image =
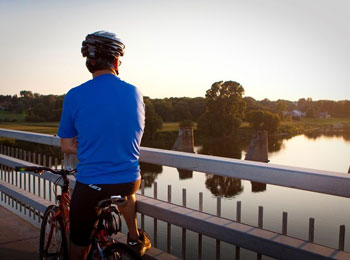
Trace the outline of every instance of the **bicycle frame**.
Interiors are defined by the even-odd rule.
[[[58,202],[57,208],[54,212],[53,216],[51,218],[51,223],[49,223],[47,237],[47,242],[44,248],[44,252],[48,252],[50,246],[54,235],[55,229],[57,229],[58,218],[62,218],[62,222],[65,236],[69,235],[69,217],[70,199],[69,180],[67,176],[72,173],[76,172],[76,170],[64,170],[64,169],[57,171],[47,167],[27,166],[22,166],[24,167],[19,166],[14,169],[21,172],[27,171],[36,173],[40,175],[45,171],[49,171],[60,176],[55,182],[56,186],[61,178],[63,179],[63,184],[61,189],[61,193],[59,196],[55,191],[56,197],[55,196],[56,205]],[[65,241],[68,241],[67,236]]]
[[[69,233],[69,214],[70,200],[69,181],[66,174],[62,174],[63,182],[64,182],[61,190],[61,194],[56,196],[55,200],[58,202],[58,207],[59,209],[52,218],[52,221],[50,230],[48,238],[48,242],[46,246],[45,251],[48,251],[48,247],[50,246],[54,230],[55,230],[55,226],[56,220],[57,218],[62,217],[65,231],[65,234],[68,235]]]
[[[63,177],[64,185],[63,183],[61,195],[57,195],[56,197],[56,201],[58,201],[59,205],[59,211],[63,218],[63,222],[65,227],[66,234],[69,234],[69,214],[70,200],[69,181],[66,175],[62,175]]]
[[[56,195],[55,199],[57,204],[49,206],[49,207],[45,213],[43,222],[50,224],[47,226],[49,232],[47,233],[47,242],[44,246],[42,243],[42,234],[40,237],[40,252],[44,252],[47,255],[56,229],[61,228],[61,234],[63,237],[61,242],[60,253],[64,252],[65,256],[67,252],[67,236],[69,233],[70,220],[69,216],[70,212],[70,197],[69,180],[67,176],[72,173],[76,172],[76,170],[63,170],[56,171],[50,168],[45,167],[27,166],[23,167],[15,167],[15,170],[21,172],[28,171],[40,174],[45,171],[49,171],[60,176],[55,183],[56,186],[62,177],[63,183],[61,190],[61,194],[57,196],[57,189],[55,193]],[[119,243],[112,239],[110,234],[108,234],[105,228],[99,228],[102,223],[100,218],[98,221],[98,228],[94,230],[93,241],[96,250],[100,256],[101,259],[104,259],[104,251],[105,249],[109,250],[107,254],[111,251],[110,250],[117,252],[117,249]],[[121,217],[117,208],[111,206],[111,204],[120,205],[125,204],[125,198],[120,196],[112,196],[111,198],[100,201],[95,209],[103,211],[108,209],[110,213],[114,212],[118,217],[118,227],[114,234],[120,231]],[[48,222],[48,217],[50,210],[53,212],[50,218],[51,223]],[[134,255],[135,253],[125,252],[128,254]],[[91,251],[89,255],[93,255],[94,251]],[[42,230],[45,230],[43,223],[42,225]],[[132,258],[138,259],[136,256]],[[124,247],[124,252],[127,251]],[[117,247],[111,247],[112,246],[117,246]]]

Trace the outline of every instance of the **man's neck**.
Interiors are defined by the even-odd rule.
[[[93,78],[97,77],[104,74],[111,74],[115,75],[117,74],[113,71],[109,70],[97,70],[99,71],[94,71],[96,72],[92,73]]]

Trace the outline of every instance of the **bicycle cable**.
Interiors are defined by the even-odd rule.
[[[57,193],[56,187],[59,186],[58,184],[63,177],[61,176],[59,176],[54,183],[53,190],[54,194],[58,194]]]

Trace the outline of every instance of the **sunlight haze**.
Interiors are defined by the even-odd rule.
[[[126,54],[121,60],[120,75],[122,79],[139,87],[143,94],[152,98],[204,96],[206,91],[214,82],[231,80],[239,82],[245,88],[245,95],[260,100],[266,98],[273,100],[281,99],[296,100],[303,98],[342,100],[350,98],[350,20],[349,16],[350,4],[349,0],[285,0],[179,1],[162,0],[72,1],[39,1],[0,0],[0,22],[1,33],[0,94],[18,94],[22,90],[28,90],[42,94],[65,94],[69,89],[78,85],[91,78],[80,52],[81,44],[87,34],[99,30],[108,30],[116,33],[126,43]]]

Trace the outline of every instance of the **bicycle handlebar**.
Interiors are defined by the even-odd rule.
[[[29,172],[40,173],[46,171],[48,171],[58,175],[65,175],[72,174],[76,172],[76,169],[70,170],[60,169],[62,170],[54,170],[48,167],[36,166],[16,166],[15,169],[17,171],[23,172],[27,171]]]

